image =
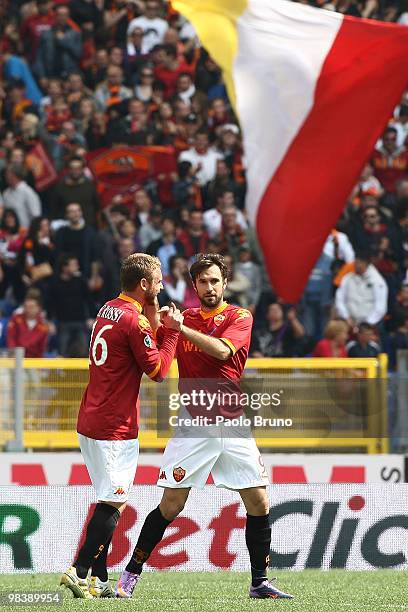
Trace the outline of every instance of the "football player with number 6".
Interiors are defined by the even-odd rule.
[[[183,319],[179,310],[172,306],[164,313],[161,346],[157,347],[149,320],[142,311],[149,317],[149,309],[155,309],[155,298],[163,287],[160,263],[159,259],[143,253],[134,253],[124,260],[121,269],[121,282],[122,292],[117,298],[106,303],[99,311],[92,330],[89,355],[89,382],[83,396],[79,412],[77,427],[81,451],[93,485],[96,490],[98,502],[87,527],[85,540],[74,563],[61,577],[61,583],[71,590],[75,597],[89,599],[95,597],[114,597],[108,579],[106,562],[109,545],[121,514],[126,506],[129,490],[134,480],[139,452],[138,433],[138,414],[139,392],[141,378],[144,372],[155,382],[161,382],[168,372],[174,356]]]

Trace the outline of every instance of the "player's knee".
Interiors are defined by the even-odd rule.
[[[269,513],[269,502],[267,494],[263,492],[258,491],[257,493],[250,496],[246,496],[243,500],[248,514],[255,516],[261,516],[265,515]]]
[[[185,504],[185,500],[177,498],[171,498],[167,499],[163,499],[160,505],[160,509],[161,513],[166,520],[172,521],[181,513],[184,508]]]

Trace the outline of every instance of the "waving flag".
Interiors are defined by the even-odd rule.
[[[203,44],[222,69],[230,97],[241,123],[247,168],[247,210],[257,233],[271,280],[277,293],[289,303],[299,299],[312,268],[319,256],[326,238],[342,211],[351,189],[408,82],[408,27],[355,18],[282,0],[173,0],[173,6],[193,23]]]

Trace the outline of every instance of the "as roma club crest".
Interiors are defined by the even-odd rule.
[[[218,326],[225,320],[225,315],[221,314],[219,314],[215,316],[213,320],[215,325]]]
[[[176,482],[181,482],[184,477],[186,473],[186,470],[181,467],[177,467],[173,469],[173,477]]]

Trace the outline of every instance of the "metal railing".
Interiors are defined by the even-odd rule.
[[[281,434],[270,437],[267,431],[260,431],[256,437],[258,445],[263,448],[292,451],[333,450],[349,452],[355,450],[371,453],[388,453],[387,384],[387,355],[381,355],[376,359],[329,359],[313,358],[291,359],[248,359],[244,377],[271,383],[277,381],[294,385],[302,383],[310,390],[304,398],[296,400],[293,405],[302,404],[325,410],[327,414],[334,414],[335,403],[329,393],[317,400],[312,391],[319,381],[335,380],[336,392],[343,393],[347,387],[346,381],[360,380],[370,383],[362,400],[369,408],[362,424],[350,420],[352,431],[344,431],[344,421],[341,410],[333,415],[334,431],[329,435],[311,424],[306,436],[296,437]],[[0,358],[0,446],[10,450],[37,449],[77,449],[76,423],[81,397],[88,380],[88,359],[23,359],[17,352],[14,357]],[[142,381],[140,396],[140,444],[143,449],[162,449],[165,445],[169,436],[158,436],[157,429],[156,398],[157,385],[145,376]],[[167,383],[170,390],[177,389],[177,363],[173,362]],[[370,409],[375,404],[376,410]]]

